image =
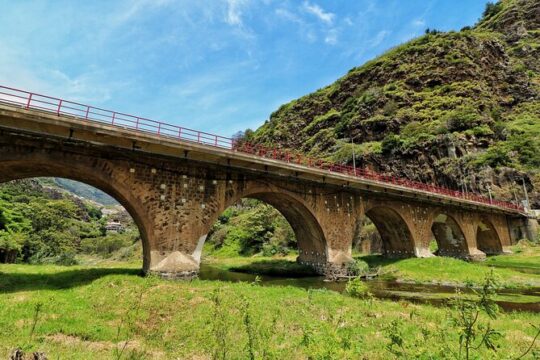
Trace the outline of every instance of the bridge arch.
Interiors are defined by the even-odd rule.
[[[438,249],[438,255],[444,256],[461,257],[468,254],[468,248],[463,229],[461,227],[454,217],[444,212],[436,212],[431,225],[431,231],[437,243]]]
[[[321,223],[318,219],[311,203],[300,195],[283,189],[256,183],[251,183],[242,191],[236,196],[231,197],[224,208],[219,213],[215,215],[216,220],[220,214],[226,208],[238,202],[243,198],[250,198],[258,200],[270,205],[280,212],[290,225],[294,232],[297,241],[299,256],[298,261],[305,264],[311,265],[322,272],[324,266],[327,262],[329,257],[327,242],[327,236]]]
[[[374,206],[364,213],[374,224],[378,231],[381,237],[383,245],[383,250],[386,255],[390,257],[395,257],[399,258],[404,257],[411,257],[415,255],[415,249],[413,235],[409,226],[403,217],[397,211],[390,207],[384,206]]]
[[[96,171],[96,164],[90,165],[86,162],[65,161],[65,159],[57,158],[53,161],[42,158],[38,155],[34,156],[30,155],[24,159],[8,160],[2,160],[0,163],[0,183],[16,180],[41,177],[57,177],[69,179],[90,185],[108,194],[121,204],[131,216],[139,231],[142,243],[143,251],[143,271],[148,271],[150,267],[150,243],[153,235],[152,231],[153,227],[150,217],[146,216],[145,209],[142,203],[121,180],[112,176],[108,176],[106,171]]]
[[[496,229],[492,222],[485,218],[481,218],[479,222],[476,231],[476,235],[477,245],[478,249],[489,255],[492,254],[499,254],[503,252],[502,242]]]

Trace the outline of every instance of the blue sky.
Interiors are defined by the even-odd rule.
[[[360,65],[396,45],[422,34],[427,27],[446,31],[474,24],[484,9],[486,0],[296,0],[218,0],[198,1],[152,0],[80,1],[70,0],[28,1],[0,0],[0,84],[60,97],[227,136],[246,128],[257,128],[282,104],[330,84],[353,67]]]

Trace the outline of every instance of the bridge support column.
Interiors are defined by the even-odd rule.
[[[515,244],[522,239],[526,239],[530,241],[537,242],[539,241],[539,237],[540,227],[537,219],[533,218],[517,218],[513,219],[509,219],[508,222],[511,243]]]
[[[212,226],[226,206],[225,195],[229,187],[225,179],[216,179],[215,175],[201,172],[193,167],[175,172],[163,170],[149,169],[140,169],[144,174],[144,182],[152,189],[146,197],[145,202],[148,214],[155,224],[150,231],[149,249],[148,254],[149,258],[148,265],[145,269],[147,273],[159,275],[166,278],[190,279],[198,275],[203,245]],[[135,173],[139,172],[137,168]]]
[[[297,231],[299,251],[298,262],[313,267],[317,273],[330,277],[346,273],[348,264],[354,261],[352,257],[352,246],[354,238],[358,236],[363,212],[363,202],[360,196],[345,192],[339,193],[317,194],[313,190],[310,195],[306,197],[306,204],[316,219],[316,226],[320,228],[321,235],[319,239],[313,237],[306,242]],[[318,251],[310,248],[319,244],[323,246],[323,251]]]

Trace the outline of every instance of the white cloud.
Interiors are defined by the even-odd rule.
[[[247,4],[247,0],[226,0],[227,6],[227,11],[225,19],[226,23],[233,26],[243,26],[243,22],[242,18],[243,14],[243,7]]]
[[[425,26],[426,23],[424,19],[417,19],[413,20],[411,24],[416,27],[421,27]]]
[[[328,31],[325,37],[325,43],[329,44],[330,45],[334,45],[337,43],[338,39],[338,33],[336,29],[330,29],[332,30]]]
[[[300,24],[304,24],[304,22],[300,17],[295,14],[284,8],[278,8],[274,11],[277,16],[289,21]]]
[[[114,17],[112,23],[117,26],[121,25],[135,18],[141,14],[144,14],[146,10],[151,9],[157,9],[168,6],[172,3],[172,0],[136,0],[130,2],[129,6],[123,11],[118,13],[121,15]]]
[[[390,31],[386,30],[380,30],[371,41],[370,43],[371,47],[375,47],[381,44],[386,37],[390,34]]]
[[[335,17],[335,14],[331,13],[332,12],[327,12],[318,5],[316,4],[311,4],[307,1],[303,2],[303,7],[306,11],[315,16],[320,20],[325,23],[330,25],[332,24]]]

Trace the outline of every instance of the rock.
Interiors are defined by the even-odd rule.
[[[29,356],[25,356],[25,353],[19,348],[15,348],[11,353],[9,359],[12,360],[48,360],[48,359],[45,353],[41,352],[35,352],[33,353]]]
[[[9,358],[11,360],[24,360],[24,352],[19,348],[17,348],[12,351]]]

